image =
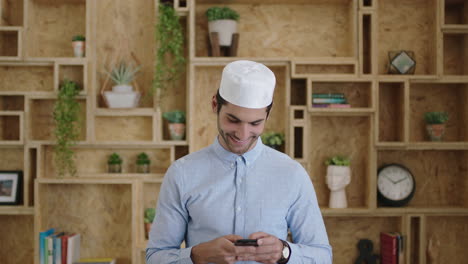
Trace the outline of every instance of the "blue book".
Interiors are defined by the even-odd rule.
[[[55,228],[51,228],[47,230],[39,233],[39,250],[40,264],[45,264],[46,262],[46,252],[47,248],[45,244],[46,237],[54,233],[55,232]]]
[[[62,260],[61,262],[62,255],[61,257],[61,250],[62,242],[61,244],[62,237],[64,234],[64,232],[62,232],[58,234],[53,238],[53,264],[61,264]]]

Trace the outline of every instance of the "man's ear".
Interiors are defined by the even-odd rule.
[[[216,99],[216,95],[213,95],[212,100],[212,111],[215,113],[217,113],[217,106],[218,104]]]

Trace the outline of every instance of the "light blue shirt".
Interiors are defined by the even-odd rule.
[[[332,263],[332,251],[310,177],[300,164],[284,154],[264,145],[259,138],[254,148],[241,156],[225,150],[216,139],[212,145],[182,158],[173,163],[166,173],[159,195],[155,219],[152,225],[146,252],[146,259],[148,264],[192,263],[190,256],[192,247],[200,243],[209,241],[224,235],[236,234],[246,238],[252,233],[261,231],[286,240],[289,227],[294,243],[289,243],[291,248],[291,256],[288,263],[294,264],[307,263]],[[186,248],[181,249],[180,244],[185,240]],[[256,262],[236,262],[240,263],[258,263]]]

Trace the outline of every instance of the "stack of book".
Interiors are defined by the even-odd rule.
[[[312,106],[318,108],[350,108],[350,106],[347,102],[345,95],[342,93],[313,93],[312,98]]]
[[[403,237],[400,233],[396,232],[381,232],[380,237],[380,248],[381,264],[403,264],[404,260],[403,249]]]
[[[72,264],[80,259],[80,240],[81,238],[80,234],[72,233],[60,232],[56,232],[55,228],[51,228],[47,230],[39,233],[39,250],[40,264]]]

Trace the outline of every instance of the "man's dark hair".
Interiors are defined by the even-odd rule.
[[[222,98],[218,90],[216,95],[217,105],[217,111],[218,115],[221,109],[222,105],[226,105],[224,104],[229,103],[224,99]],[[268,118],[271,109],[273,105],[273,102],[266,107],[267,116]]]

